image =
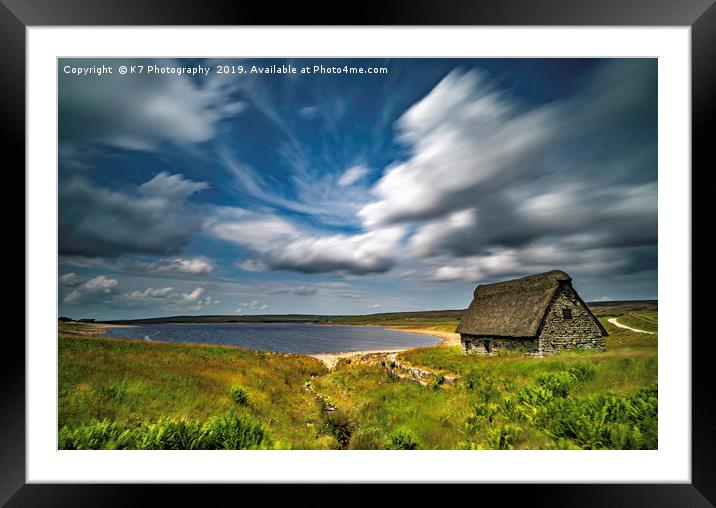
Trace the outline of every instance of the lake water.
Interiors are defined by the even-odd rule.
[[[215,324],[156,324],[135,326],[124,328],[110,328],[107,335],[111,336],[150,341],[205,343],[239,346],[246,349],[305,354],[394,349],[432,345],[439,342],[439,338],[429,335],[391,331],[379,327],[365,326],[340,326],[299,323],[219,323]]]

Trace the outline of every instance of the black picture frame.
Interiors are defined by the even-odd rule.
[[[537,0],[498,0],[463,2],[403,0],[380,4],[357,3],[339,8],[319,4],[255,2],[160,0],[0,0],[0,103],[4,133],[3,167],[10,171],[9,155],[16,155],[15,168],[25,166],[25,28],[35,26],[142,25],[453,25],[691,26],[692,114],[692,166],[703,172],[716,166],[708,135],[714,118],[716,98],[716,9],[713,0]],[[716,403],[711,388],[712,340],[705,336],[703,341],[692,341],[692,484],[617,484],[480,486],[480,497],[496,493],[502,503],[525,497],[532,506],[712,506],[716,501],[716,420]],[[131,506],[151,503],[146,490],[158,491],[167,505],[172,498],[209,501],[200,494],[189,492],[186,486],[26,484],[25,429],[25,351],[17,336],[7,337],[0,376],[2,380],[0,450],[0,502],[12,506]],[[344,488],[337,502],[355,504],[378,502],[354,485]],[[212,497],[226,489],[207,485],[213,492]],[[694,300],[694,306],[704,311],[705,303]],[[422,489],[414,489],[413,495],[421,496]]]

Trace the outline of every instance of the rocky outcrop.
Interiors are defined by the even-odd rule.
[[[398,379],[415,382],[423,386],[428,386],[434,383],[443,384],[455,384],[460,380],[460,376],[452,374],[446,374],[438,373],[422,368],[415,367],[399,361],[396,354],[390,354],[387,358],[386,368],[394,374]]]

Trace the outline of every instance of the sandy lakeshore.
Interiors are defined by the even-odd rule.
[[[321,361],[330,369],[334,368],[340,359],[344,359],[372,361],[376,361],[388,354],[405,351],[413,348],[407,347],[402,348],[378,350],[368,350],[347,352],[331,353],[321,353],[308,355]],[[398,332],[423,334],[430,335],[440,338],[438,345],[452,346],[460,344],[460,338],[459,334],[432,330],[428,329],[408,327],[384,327],[384,329]]]
[[[101,335],[111,328],[131,328],[132,325],[111,324],[91,322],[72,322],[65,324],[60,324],[60,330],[65,325],[65,330],[73,334],[79,335],[94,336]]]

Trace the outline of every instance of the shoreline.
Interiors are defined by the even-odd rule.
[[[130,328],[133,326],[127,325],[119,325],[99,323],[77,322],[71,322],[67,323],[59,323],[58,328],[58,334],[64,333],[74,334],[84,336],[95,337],[104,334],[111,328]]]
[[[334,352],[308,353],[278,353],[292,355],[301,354],[315,358],[322,362],[330,369],[334,368],[341,359],[366,359],[383,357],[390,354],[402,352],[417,347],[430,347],[428,346],[404,346],[406,347],[388,348],[373,350],[365,350]],[[439,339],[437,343],[431,346],[451,346],[460,344],[459,334],[409,326],[352,325],[347,326],[379,327],[385,330],[403,333],[413,333],[425,335],[430,335]],[[84,330],[75,330],[74,333],[102,338],[107,338],[102,336],[105,330],[114,328],[119,329],[136,327],[136,325],[130,325],[95,323],[82,323]],[[222,344],[186,342],[180,344],[207,345],[225,347],[241,347]],[[128,340],[121,337],[110,337],[113,339]],[[156,343],[162,343],[166,341],[150,341]],[[175,344],[175,342],[167,342]]]
[[[375,350],[363,350],[347,352],[321,353],[311,354],[307,355],[322,361],[329,369],[333,369],[341,359],[364,359],[374,357],[378,358],[389,354],[402,352],[417,347],[429,347],[427,346],[417,346],[413,347],[409,347]],[[409,326],[392,327],[383,325],[383,329],[391,331],[406,333],[414,333],[426,335],[431,335],[441,340],[433,346],[452,346],[460,344],[460,337],[457,333],[437,331],[424,328],[416,328]],[[377,326],[375,325],[351,325],[354,326]]]

